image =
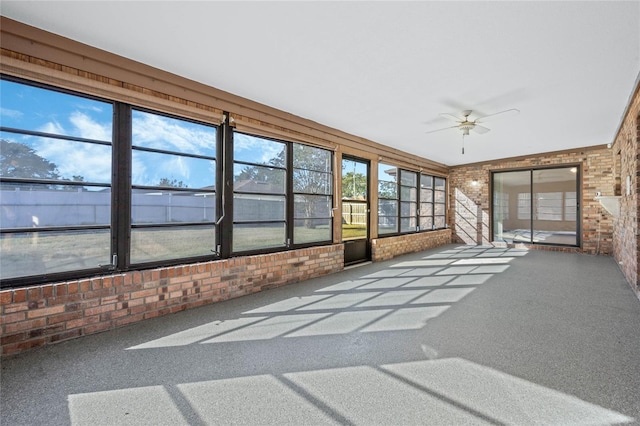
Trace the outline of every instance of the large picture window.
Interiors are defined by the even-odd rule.
[[[568,166],[566,167],[522,170],[493,173],[493,220],[492,224],[494,241],[501,241],[509,243],[520,242],[535,244],[579,245],[578,233],[578,190],[579,174],[578,167]]]
[[[216,127],[139,110],[132,110],[132,141],[131,252],[131,263],[141,263],[180,258],[185,258],[210,255],[215,247],[216,193]]]
[[[111,205],[113,104],[99,100],[2,79],[0,85],[2,112],[0,147],[1,251],[0,278],[4,280],[25,276],[48,276],[65,271],[95,269],[111,263]]]

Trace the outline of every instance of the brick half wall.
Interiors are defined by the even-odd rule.
[[[444,229],[435,231],[412,234],[379,238],[372,240],[372,259],[374,262],[388,260],[403,254],[417,252],[437,247],[451,243],[451,229]]]
[[[344,266],[344,245],[338,244],[269,254],[239,257],[216,261],[124,273],[87,279],[0,291],[1,354],[6,355],[18,353],[28,349],[113,329],[143,320],[225,300],[341,271]]]

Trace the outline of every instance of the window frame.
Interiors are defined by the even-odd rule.
[[[245,194],[245,192],[237,192],[233,189],[234,177],[233,167],[226,167],[226,180],[231,183],[230,188],[231,195],[227,200],[227,214],[231,216],[223,221],[223,226],[228,230],[226,234],[229,238],[222,238],[222,251],[228,253],[229,257],[236,257],[249,255],[275,253],[289,250],[324,245],[333,243],[335,215],[332,213],[324,219],[330,219],[329,239],[298,243],[295,239],[295,196],[303,193],[294,191],[294,171],[300,168],[294,167],[294,145],[302,145],[326,151],[330,154],[330,181],[331,185],[330,194],[317,194],[321,195],[327,195],[331,204],[331,212],[334,212],[334,179],[335,169],[334,164],[335,152],[326,148],[257,134],[244,131],[238,131],[232,128],[232,135],[233,141],[229,150],[232,154],[236,136],[238,134],[283,144],[285,152],[285,166],[277,166],[243,160],[235,160],[232,155],[231,164],[243,164],[251,166],[265,167],[285,170],[285,186],[283,194],[266,193],[262,195],[284,195],[285,203],[284,220],[254,221],[247,221],[237,222],[233,216],[234,203],[233,194]],[[251,248],[244,250],[234,250],[233,245],[233,226],[246,223],[260,224],[265,223],[283,223],[285,230],[285,240],[283,245],[255,248]],[[256,192],[247,192],[247,194],[261,195]]]
[[[5,278],[0,278],[0,288],[16,287],[33,284],[62,280],[94,274],[98,274],[114,270],[113,257],[114,250],[113,241],[114,228],[112,219],[108,223],[86,225],[78,224],[74,225],[48,226],[33,228],[0,228],[0,234],[4,235],[27,234],[36,234],[44,232],[60,232],[69,233],[87,231],[105,231],[109,232],[108,245],[109,257],[105,259],[105,263],[83,268],[56,272],[42,273]],[[4,74],[0,74],[0,80],[35,88],[94,101],[110,105],[112,110],[111,131],[111,141],[87,138],[11,127],[0,125],[0,132],[48,138],[54,140],[87,143],[102,146],[109,146],[113,160],[116,149],[116,116],[117,102],[88,94],[49,85]],[[112,218],[116,199],[114,180],[115,168],[112,161],[111,165],[110,182],[96,182],[70,181],[54,179],[8,177],[0,177],[0,183],[30,184],[37,185],[62,185],[72,187],[83,187],[106,188],[110,189],[110,210],[109,217]]]
[[[126,238],[129,242],[129,246],[126,252],[126,264],[121,267],[128,269],[132,267],[147,267],[162,266],[187,262],[212,259],[219,256],[216,250],[219,243],[219,233],[216,225],[220,214],[218,208],[219,180],[220,156],[221,132],[219,126],[213,124],[158,111],[147,108],[129,105],[124,105],[128,119],[126,125],[130,126],[129,135],[123,135],[123,139],[127,140],[128,153],[125,162],[129,163],[129,181],[127,182],[129,222],[126,228],[120,230],[122,238]],[[134,145],[133,137],[134,123],[133,115],[135,111],[185,122],[214,129],[216,145],[215,150],[215,157],[190,153],[185,153],[164,149],[157,149]],[[207,189],[183,188],[159,185],[142,185],[133,183],[133,159],[135,151],[142,152],[176,156],[204,160],[215,161],[215,169],[213,174],[214,182],[213,189]],[[135,190],[162,190],[179,193],[203,192],[214,196],[214,218],[204,223],[200,221],[169,223],[153,223],[145,224],[133,222],[133,199]],[[195,227],[213,227],[214,237],[211,243],[210,253],[199,255],[187,256],[136,262],[132,261],[131,256],[133,252],[133,236],[134,230],[173,228],[192,228]],[[124,235],[125,231],[128,235]]]
[[[491,209],[490,229],[491,241],[495,241],[495,221],[496,195],[494,189],[495,176],[502,173],[519,172],[528,172],[529,176],[528,186],[529,192],[519,192],[515,198],[516,220],[529,220],[530,241],[513,241],[513,243],[520,243],[544,246],[575,247],[581,247],[582,243],[581,230],[582,226],[581,199],[581,180],[582,172],[580,163],[568,163],[566,164],[558,164],[540,167],[532,167],[498,170],[491,171],[490,187]],[[575,173],[575,191],[553,191],[561,193],[559,207],[561,211],[559,219],[540,219],[538,211],[538,196],[539,192],[535,192],[534,175],[536,171],[555,170],[566,169]],[[575,222],[575,244],[553,243],[533,240],[534,225],[535,221],[560,222]],[[567,210],[573,210],[568,214],[573,215],[573,219],[567,220]],[[574,200],[574,205],[567,205],[567,200]],[[567,194],[572,194],[572,197],[567,197]]]
[[[378,162],[379,171],[381,165],[387,166],[395,168],[397,178],[395,182],[397,196],[395,199],[378,197],[378,210],[380,213],[380,201],[395,202],[397,211],[396,217],[397,227],[396,232],[380,233],[380,221],[381,215],[378,216],[378,236],[381,238],[424,232],[428,232],[447,228],[447,177],[424,173],[398,167],[391,164]],[[402,210],[402,203],[410,203],[415,204],[415,215],[403,215]],[[402,197],[403,188],[416,190],[415,201],[405,200]],[[407,231],[402,231],[402,219],[415,219],[415,225],[413,230]],[[416,178],[416,182],[415,186],[402,184],[403,174],[414,174]],[[423,205],[431,205],[431,214],[427,215],[421,213]],[[431,197],[427,200],[423,200],[422,189],[430,190]],[[427,228],[423,228],[422,223],[425,218],[431,218],[431,226]],[[428,177],[431,181],[431,187],[423,187],[423,177]],[[443,184],[442,188],[436,187],[436,180],[442,180]],[[436,214],[436,206],[441,206],[443,214]],[[444,226],[436,226],[436,218],[440,218]],[[441,194],[442,201],[436,201],[436,193]],[[378,172],[378,186],[380,182],[380,172]],[[391,183],[391,181],[384,180],[382,181]],[[388,214],[381,217],[390,217]]]

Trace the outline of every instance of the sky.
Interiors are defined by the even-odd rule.
[[[0,124],[5,127],[83,138],[112,143],[112,131],[113,105],[109,103],[3,80],[0,83]],[[111,183],[111,146],[3,132],[2,137],[29,146],[40,156],[57,165],[58,171],[63,179],[70,179],[74,176],[82,176],[84,181],[98,183]],[[133,117],[133,144],[141,147],[194,154],[216,158],[216,127],[134,110]],[[161,178],[174,179],[195,188],[213,185],[215,181],[215,160],[137,152],[133,158],[133,168],[134,184],[145,185],[157,185]]]
[[[132,160],[132,179],[134,185],[151,186],[158,185],[161,179],[175,180],[190,188],[210,187],[215,185],[216,127],[133,109],[132,141],[134,146],[209,157],[204,159],[185,156],[153,153],[134,149]],[[113,137],[113,104],[111,103],[0,79],[0,124],[4,127],[89,139],[111,144]],[[111,146],[107,145],[3,132],[2,138],[27,145],[40,156],[55,164],[62,179],[73,180],[73,176],[80,176],[87,182],[111,184]],[[234,137],[234,160],[258,164],[268,164],[285,149],[285,143],[235,132]]]

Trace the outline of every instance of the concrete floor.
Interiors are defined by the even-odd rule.
[[[165,317],[2,359],[1,392],[1,425],[120,425],[203,424],[294,425],[329,424],[364,425],[553,424],[557,425],[640,424],[640,304],[612,258],[540,251],[451,246],[350,269],[341,273]]]

